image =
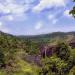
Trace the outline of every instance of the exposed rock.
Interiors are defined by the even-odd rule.
[[[49,46],[45,46],[41,47],[40,52],[40,54],[44,59],[46,55],[47,57],[51,56],[55,53],[57,52],[58,48],[58,46],[56,45],[53,45]]]

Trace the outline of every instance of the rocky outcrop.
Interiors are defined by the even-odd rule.
[[[75,39],[74,39],[70,41],[69,44],[72,48],[75,48]]]
[[[40,59],[41,61],[41,56],[39,55],[25,55],[25,56],[24,60],[30,63],[34,63],[39,66],[42,66],[41,63]]]
[[[56,45],[52,45],[50,46],[45,46],[41,47],[40,52],[40,54],[44,59],[46,55],[47,57],[51,56],[55,53],[56,53],[59,47]]]

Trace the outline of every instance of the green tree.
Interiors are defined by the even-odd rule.
[[[75,75],[75,66],[70,70],[69,75]]]
[[[3,50],[0,49],[0,67],[4,64],[5,60],[4,62],[4,55]]]
[[[72,10],[71,9],[70,14],[72,14],[75,19],[75,5]],[[74,1],[75,3],[75,0],[73,0]]]
[[[62,60],[56,56],[53,56],[49,58],[43,59],[43,66],[42,71],[42,75],[66,75],[66,73],[62,70],[65,69],[67,67],[67,63],[63,60]]]
[[[70,54],[70,48],[67,44],[63,43],[60,43],[58,44],[59,48],[57,51],[57,56],[61,58],[62,59],[67,60],[69,58]]]

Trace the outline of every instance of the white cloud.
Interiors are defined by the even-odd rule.
[[[59,19],[53,19],[52,24],[56,24],[58,20]]]
[[[13,19],[15,18],[11,15],[7,16],[7,19],[11,21],[15,20]]]
[[[52,24],[56,24],[58,20],[56,17],[56,14],[52,14],[48,15],[49,22],[50,20],[52,22]]]
[[[55,14],[50,14],[49,16],[48,14],[48,19],[51,20],[55,18]]]
[[[4,13],[8,14],[6,13],[17,14],[15,15],[20,14],[24,13],[25,10],[23,9],[25,9],[24,6],[16,4],[10,3],[6,5],[4,5],[0,4],[0,12]]]
[[[38,30],[42,28],[43,27],[43,23],[42,22],[38,22],[35,27],[36,30]]]
[[[65,10],[64,12],[64,16],[69,17],[73,17],[71,16],[73,15],[69,14],[70,10]]]
[[[0,27],[2,27],[3,23],[1,21],[0,23]]]
[[[0,1],[0,13],[2,14],[6,14],[6,16],[8,16],[9,19],[7,20],[11,20],[16,18],[12,18],[16,16],[16,17],[20,16],[24,16],[25,13],[31,8],[31,4],[19,4],[15,1],[17,0],[5,0],[2,4]],[[14,15],[13,17],[9,15]],[[27,0],[25,0],[25,1],[26,1]],[[8,15],[7,15],[7,14],[8,14]]]
[[[40,0],[40,3],[33,8],[33,12],[39,12],[45,9],[45,8],[58,7],[65,6],[66,4],[65,0]]]

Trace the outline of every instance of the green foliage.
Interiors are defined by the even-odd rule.
[[[0,70],[0,75],[6,75],[6,73],[2,70]]]
[[[0,67],[1,65],[0,70],[0,75],[73,75],[75,74],[74,70],[75,72],[75,48],[73,49],[72,49],[65,43],[59,43],[58,42],[58,41],[60,42],[62,40],[66,40],[64,39],[65,33],[59,33],[60,34],[58,35],[58,33],[51,34],[53,36],[47,35],[49,37],[43,38],[42,37],[37,40],[38,39],[22,39],[15,36],[5,34],[1,33],[0,32],[1,37],[0,35]],[[50,45],[51,43],[56,44],[57,44],[58,43],[58,49],[59,50],[55,51],[57,52],[51,55],[53,56],[47,57],[44,59],[40,58],[42,59],[42,63],[41,60],[38,59],[38,61],[40,61],[42,66],[40,67],[39,67],[33,63],[33,64],[28,62],[25,60],[23,59],[25,59],[25,55],[35,56],[35,57],[39,55],[39,53],[41,45]],[[56,38],[57,34],[58,36],[61,35],[60,36],[58,39],[58,37]],[[61,37],[63,39],[59,39]],[[37,41],[40,40],[39,42]],[[49,41],[50,39],[50,43]],[[31,58],[30,60],[32,60]]]
[[[39,75],[40,68],[34,65],[32,65],[22,60],[19,60],[15,63],[18,64],[13,66],[15,67],[9,67],[5,69],[7,70],[2,69],[4,70],[0,70],[0,75]]]
[[[72,59],[74,63],[75,66],[75,49],[71,49],[71,57],[74,59]]]
[[[47,73],[46,74],[46,75],[50,73],[51,72],[51,75],[53,75],[52,73],[54,73],[54,75],[58,75],[63,75],[64,73],[63,69],[67,67],[67,63],[63,60],[62,60],[59,58],[55,56],[52,56],[52,57],[44,59],[43,63],[44,63],[43,69],[41,70],[43,70],[43,74]]]
[[[4,64],[5,63],[4,59],[4,55],[3,50],[0,49],[0,66]]]
[[[70,55],[70,47],[68,47],[68,45],[64,43],[59,43],[58,46],[59,46],[59,50],[57,52],[57,56],[61,58],[62,59],[67,60]]]
[[[75,75],[75,66],[70,70],[69,75]]]
[[[61,43],[63,42],[59,43],[58,44],[58,48],[57,53],[52,55],[51,57],[47,57],[44,59],[42,59],[43,66],[42,69],[41,75],[74,75],[74,71],[75,69],[73,67],[75,66],[75,51],[74,53],[75,50],[74,49],[70,49],[72,48],[70,47],[65,43]],[[72,69],[73,68],[73,71]]]
[[[75,19],[75,5],[72,10],[71,9],[70,14],[72,14]],[[75,3],[75,0],[74,1]]]
[[[36,54],[38,51],[37,46],[38,45],[32,42],[33,41],[21,39],[15,36],[9,35],[8,33],[8,35],[4,33],[0,33],[0,75],[39,75],[38,72],[39,74],[39,70],[40,68],[34,65],[30,65],[32,64],[25,61],[24,60],[24,56],[26,53],[31,54]],[[33,50],[35,51],[32,51]]]

